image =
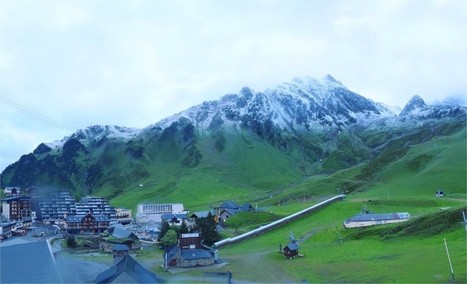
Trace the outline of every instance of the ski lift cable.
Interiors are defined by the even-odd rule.
[[[11,106],[24,112],[37,118],[58,128],[70,131],[74,131],[73,130],[66,126],[30,108],[18,102],[7,97],[2,94],[0,94],[0,100]]]

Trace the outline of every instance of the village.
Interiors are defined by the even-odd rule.
[[[240,212],[254,212],[258,210],[249,203],[240,205],[231,200],[227,200],[214,207],[204,211],[188,212],[181,203],[168,203],[164,204],[146,203],[138,204],[134,216],[131,209],[112,207],[106,198],[89,196],[83,197],[78,203],[68,191],[55,191],[45,196],[39,188],[29,188],[23,191],[18,187],[6,187],[3,193],[1,212],[0,236],[2,241],[2,259],[14,263],[9,257],[14,258],[18,255],[18,251],[29,246],[39,246],[33,250],[40,251],[40,246],[50,247],[52,261],[56,259],[62,249],[86,252],[96,252],[112,255],[114,262],[108,269],[101,272],[94,279],[96,283],[108,283],[118,278],[122,273],[126,275],[137,275],[158,283],[163,280],[138,263],[132,255],[150,246],[163,250],[162,268],[166,271],[179,268],[197,268],[223,264],[219,255],[220,248],[255,236],[308,214],[334,201],[344,199],[345,195],[339,195],[321,202],[311,207],[243,234],[221,240],[220,232],[230,217]],[[345,228],[351,228],[407,221],[411,217],[408,212],[398,213],[375,214],[370,212],[363,212],[353,217],[346,219],[343,224]],[[279,243],[279,251],[287,260],[302,256],[299,252],[299,241],[294,238],[292,234],[284,247]],[[59,246],[50,244],[50,240],[62,240]],[[230,280],[233,276],[226,272],[225,276]],[[11,280],[15,280],[15,275],[11,274]],[[135,273],[134,268],[140,272]]]
[[[38,248],[33,250],[40,251],[41,243],[47,241],[47,246],[51,246],[49,240],[62,240],[61,245],[64,249],[86,252],[97,252],[111,254],[114,259],[114,268],[129,261],[138,263],[131,255],[147,247],[156,247],[164,250],[163,269],[209,266],[220,262],[213,243],[220,240],[220,236],[217,232],[232,215],[242,211],[254,211],[250,204],[239,205],[232,201],[226,201],[206,211],[190,212],[180,203],[163,204],[143,203],[137,205],[137,211],[134,215],[130,209],[112,207],[105,198],[89,196],[83,197],[78,203],[68,191],[58,190],[46,195],[37,187],[22,190],[18,187],[6,187],[3,191],[1,211],[0,234],[3,260],[13,263],[13,259],[23,247],[37,244]],[[114,276],[103,272],[95,279],[97,283]],[[56,259],[62,248],[55,245],[52,249],[52,259]],[[159,278],[138,264],[144,273],[155,280]],[[119,269],[117,273],[133,273]],[[1,266],[3,271],[9,268]]]

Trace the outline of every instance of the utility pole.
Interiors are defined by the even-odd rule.
[[[450,257],[447,245],[446,239],[444,237],[444,242],[447,254],[447,255],[449,262],[450,267],[451,275],[453,281],[455,280],[454,275],[454,273]]]

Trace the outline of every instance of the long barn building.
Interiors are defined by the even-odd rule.
[[[410,219],[410,214],[406,212],[400,213],[393,213],[375,214],[371,213],[363,214],[359,214],[353,217],[349,218],[344,221],[344,227],[347,228],[365,227],[369,226],[386,224],[402,222],[406,221]]]

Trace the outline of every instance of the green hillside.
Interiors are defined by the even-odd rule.
[[[229,236],[252,229],[263,223],[298,211],[315,203],[318,199],[335,194],[351,181],[355,188],[344,201],[339,201],[308,216],[255,238],[220,249],[220,256],[229,265],[213,271],[232,271],[235,281],[270,283],[285,282],[316,282],[333,283],[337,282],[366,283],[396,282],[409,283],[440,283],[451,282],[451,275],[443,239],[447,241],[455,275],[455,282],[463,283],[467,281],[465,266],[467,262],[466,244],[466,232],[462,223],[461,210],[466,210],[467,200],[466,177],[466,133],[464,129],[454,134],[443,137],[436,137],[426,142],[411,146],[404,155],[381,168],[369,179],[358,180],[366,164],[329,175],[302,177],[299,181],[265,191],[268,197],[256,203],[270,215],[251,213],[247,216],[241,216],[245,222],[234,219],[231,226],[227,225],[222,234]],[[409,212],[413,220],[405,223],[360,229],[343,229],[343,220],[359,213],[363,208],[376,213]],[[304,257],[288,260],[278,253],[279,245],[286,246],[290,232],[301,241],[299,253]],[[186,277],[202,277],[202,272],[196,270],[182,273]],[[251,198],[251,193],[242,191],[234,200]],[[436,189],[443,189],[447,195],[441,198],[434,196]],[[157,268],[153,268],[160,273],[164,273]]]

